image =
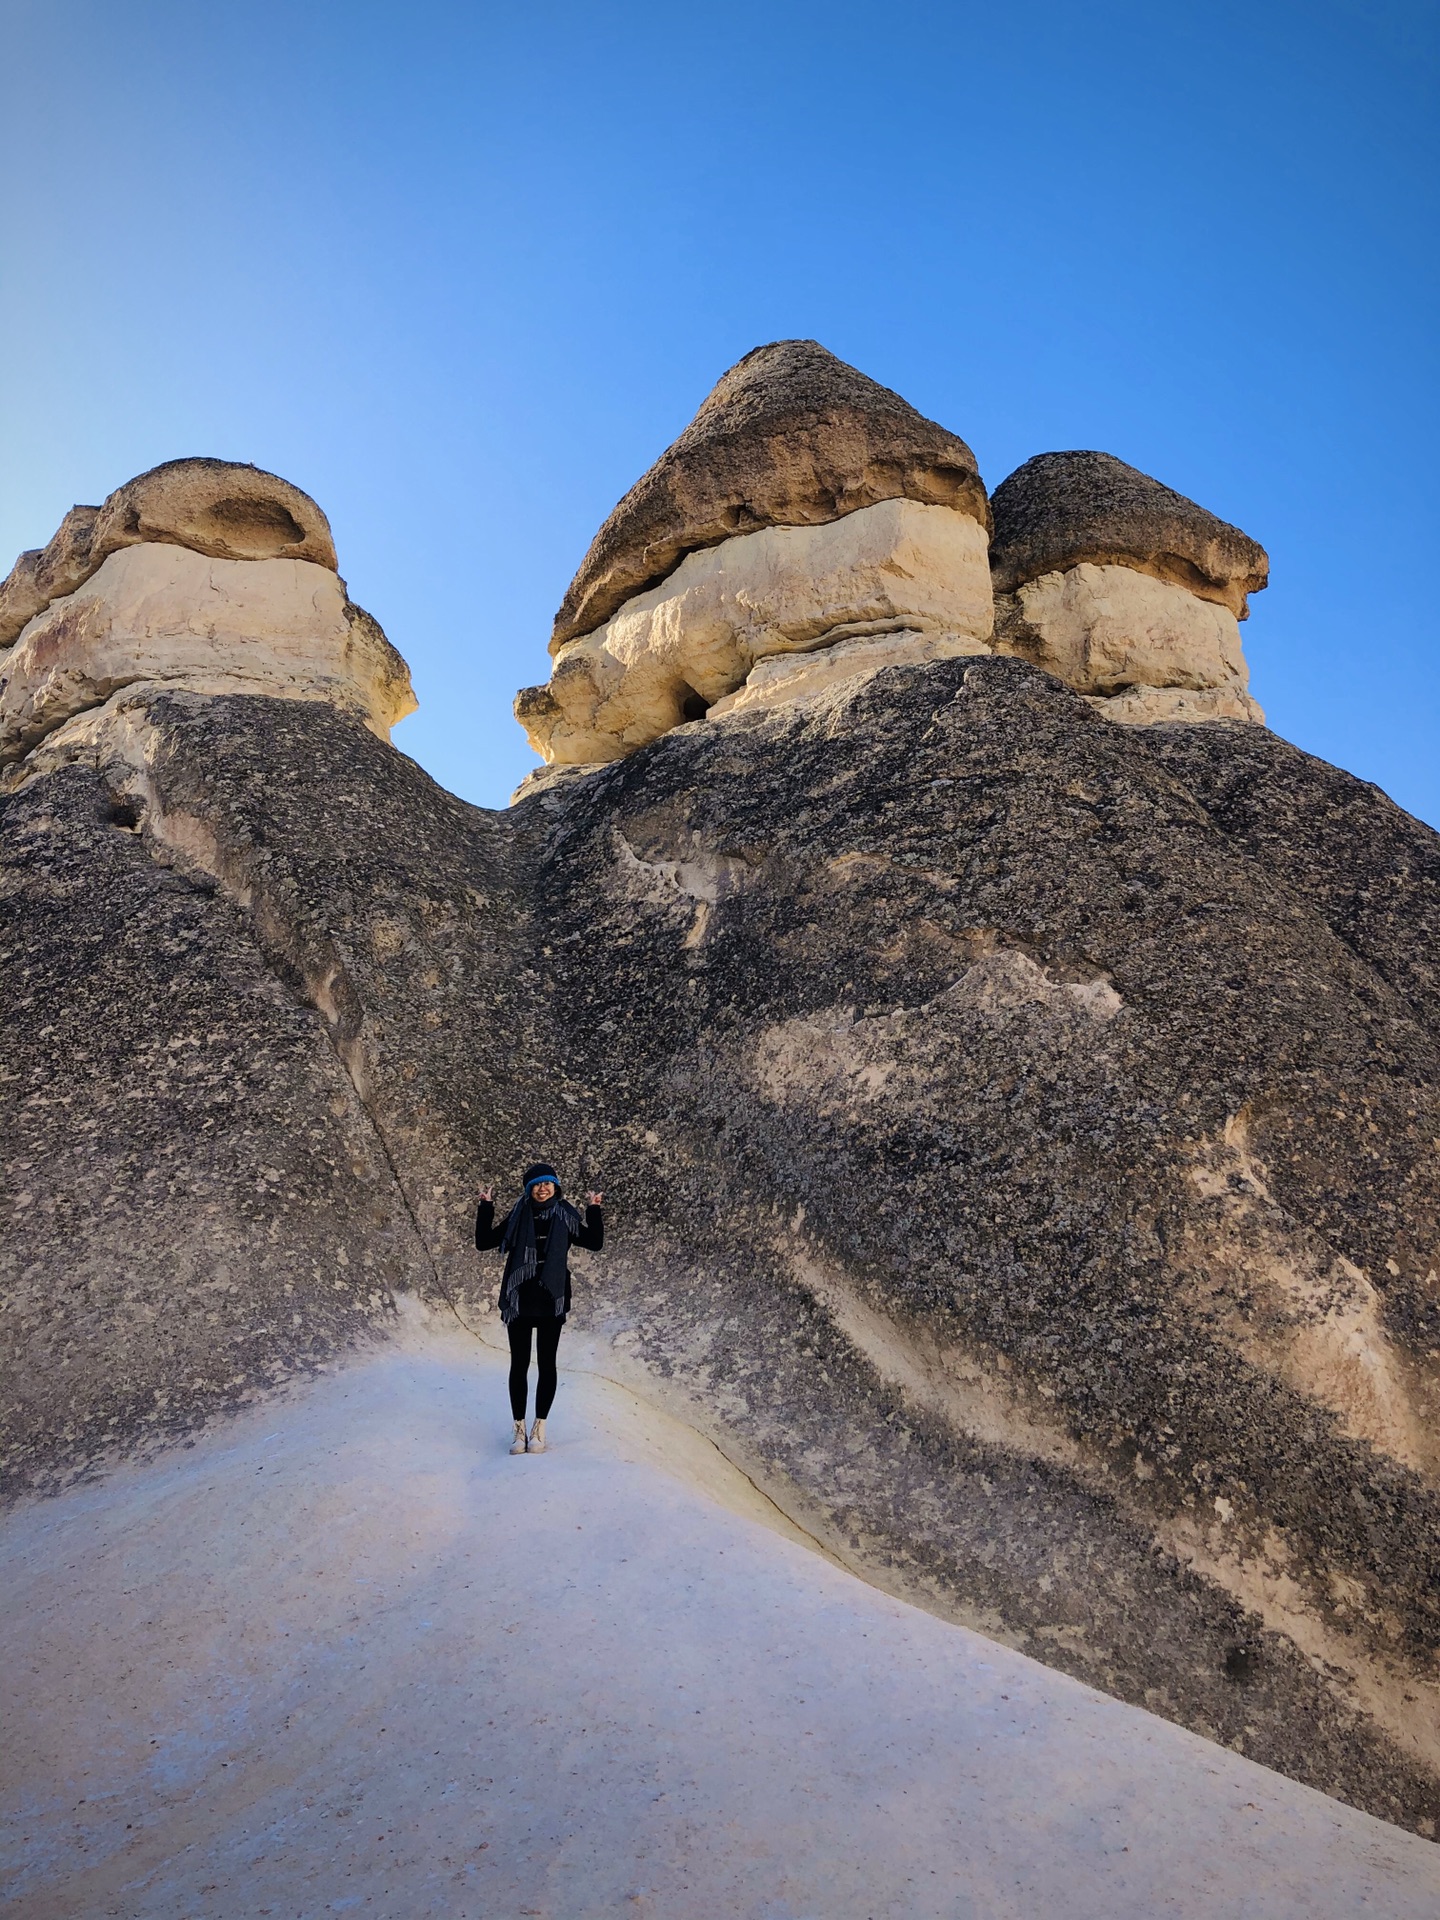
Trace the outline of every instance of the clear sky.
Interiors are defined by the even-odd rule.
[[[1279,733],[1383,786],[1411,811],[1440,824],[1435,317],[1439,16],[1434,0],[947,3],[733,0],[727,6],[275,0],[0,0],[5,108],[0,120],[1,561],[50,537],[63,513],[163,459],[198,453],[256,462],[301,484],[329,513],[349,586],[409,660],[422,706],[395,739],[450,789],[497,806],[533,761],[509,710],[515,687],[545,678],[550,618],[598,523],[738,356],[774,337],[813,336],[967,438],[991,487],[1033,452],[1085,446],[1113,451],[1243,527],[1270,549],[1273,581],[1245,630],[1254,688]]]

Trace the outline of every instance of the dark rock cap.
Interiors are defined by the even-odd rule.
[[[602,625],[627,599],[664,579],[688,553],[767,526],[821,524],[890,498],[905,498],[959,509],[989,528],[989,508],[973,454],[963,440],[926,418],[896,394],[844,363],[813,340],[790,340],[755,348],[721,378],[689,426],[615,507],[594,540],[556,615],[550,652]]]
[[[997,592],[1009,592],[1040,575],[1086,562],[1128,564],[1170,580],[1244,618],[1247,594],[1268,584],[1268,555],[1245,533],[1113,455],[1094,450],[1037,454],[1005,479],[993,494],[992,575]]]
[[[29,620],[54,600],[73,592],[98,570],[109,555],[125,546],[149,542],[181,545],[212,558],[252,560],[282,557],[307,561],[335,571],[337,562],[328,520],[315,502],[291,483],[251,465],[197,456],[168,461],[132,479],[109,495],[101,507],[73,506],[47,547],[23,553],[0,587],[0,648],[11,644]]]

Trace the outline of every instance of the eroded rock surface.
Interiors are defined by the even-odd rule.
[[[1037,455],[997,488],[991,562],[995,586],[996,646],[1046,668],[1089,697],[1105,717],[1127,725],[1236,719],[1263,722],[1263,713],[1251,697],[1238,622],[1248,615],[1247,595],[1266,585],[1269,564],[1263,550],[1249,537],[1148,476],[1105,453],[1075,452]]]
[[[109,495],[101,507],[75,506],[47,546],[24,553],[0,587],[0,646],[11,644],[28,622],[55,599],[73,593],[115,552],[130,545],[153,542],[179,545],[216,559],[259,560],[281,558],[310,562],[335,571],[336,557],[328,521],[313,500],[287,481],[252,466],[206,458],[186,458],[165,463],[133,479]]]
[[[765,527],[821,524],[884,500],[907,499],[966,512],[988,529],[989,511],[973,454],[962,439],[921,415],[898,395],[847,365],[814,341],[792,339],[756,348],[723,376],[681,436],[622,499],[599,530],[556,615],[550,651],[600,626],[628,600],[664,579],[689,553]]]
[[[9,784],[27,776],[29,757],[43,747],[47,765],[65,763],[141,691],[167,687],[200,693],[259,692],[281,698],[322,700],[356,714],[382,737],[415,706],[407,667],[371,616],[353,604],[336,572],[328,525],[308,497],[273,476],[222,461],[173,461],[117,490],[101,509],[75,508],[44,553],[24,555],[2,590],[12,612],[35,606],[0,662],[0,768]]]
[[[1268,575],[1266,554],[1250,537],[1111,455],[1087,452],[1037,455],[1008,479],[996,495],[994,548],[985,560],[990,511],[969,448],[812,342],[783,342],[753,352],[719,383],[690,427],[620,504],[598,534],[556,620],[551,680],[518,693],[514,711],[547,767],[605,764],[690,721],[797,700],[886,666],[992,650],[1030,659],[1091,698],[1105,718],[1124,724],[1264,719],[1250,693],[1238,622]],[[814,654],[803,667],[782,656]]]
[[[1106,717],[1128,723],[1223,718],[1263,721],[1262,711],[1248,694],[1248,674],[1237,621],[1228,608],[1128,565],[1082,563],[1023,582],[1013,595],[999,597],[997,646],[1031,660],[1091,697]]]
[[[613,1237],[577,1284],[578,1316],[615,1372],[710,1436],[804,1527],[868,1577],[1308,1782],[1424,1831],[1440,1812],[1436,1267],[1440,1057],[1432,975],[1440,843],[1374,791],[1245,724],[1114,728],[1056,679],[1019,660],[984,656],[898,667],[664,739],[497,816],[461,805],[348,715],[320,702],[147,693],[80,762],[33,775],[6,805],[6,1192],[26,1201],[6,1226],[11,1484],[45,1484],[159,1436],[383,1326],[391,1291],[409,1286],[473,1322],[492,1308],[496,1278],[470,1247],[472,1191],[542,1151],[611,1193]]]
[[[820,525],[767,528],[688,555],[661,584],[629,600],[599,629],[561,648],[549,684],[519,694],[515,710],[535,750],[552,765],[608,762],[713,709],[767,703],[796,682],[793,668],[777,672],[770,658],[840,649],[825,665],[828,678],[892,662],[897,657],[896,638],[909,639],[901,658],[987,651],[993,618],[985,530],[973,517],[946,507],[895,498]]]
[[[934,427],[802,342],[727,375],[712,420],[592,568],[591,612],[670,512],[741,495],[756,524],[697,542],[563,645],[527,716],[554,767],[506,814],[456,801],[387,743],[410,698],[405,666],[322,559],[263,550],[319,538],[305,514],[217,463],[178,463],[69,518],[56,545],[12,578],[37,604],[0,665],[3,1112],[0,1456],[10,1491],[55,1488],[386,1335],[407,1291],[478,1325],[497,1279],[472,1250],[473,1192],[543,1154],[614,1201],[606,1253],[577,1284],[577,1316],[612,1372],[710,1438],[805,1531],[866,1577],[1307,1782],[1431,1835],[1440,1816],[1440,840],[1377,793],[1252,726],[1236,619],[1264,564],[1245,537],[1106,456],[1045,456],[997,493],[1002,620],[995,636],[979,479]],[[101,521],[131,535],[95,559]]]
[[[1189,499],[1109,454],[1092,450],[1037,454],[996,488],[991,559],[997,593],[1011,593],[1028,581],[1084,563],[1125,565],[1169,581],[1229,609],[1238,620],[1245,617],[1248,594],[1266,586],[1269,560],[1257,542]]]

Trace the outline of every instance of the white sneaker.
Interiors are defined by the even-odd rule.
[[[518,1455],[526,1453],[527,1447],[525,1424],[523,1420],[516,1420],[514,1424],[514,1435],[509,1451],[511,1455]]]
[[[531,1429],[528,1446],[528,1452],[542,1453],[546,1450],[545,1423],[544,1419],[536,1419]]]

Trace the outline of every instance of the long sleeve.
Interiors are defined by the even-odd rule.
[[[574,1239],[574,1245],[590,1251],[600,1251],[603,1245],[604,1231],[602,1208],[596,1206],[588,1206],[585,1211],[584,1223]]]
[[[503,1235],[503,1223],[496,1224],[493,1202],[481,1200],[477,1209],[475,1232],[475,1243],[478,1250],[489,1250],[499,1246]]]

